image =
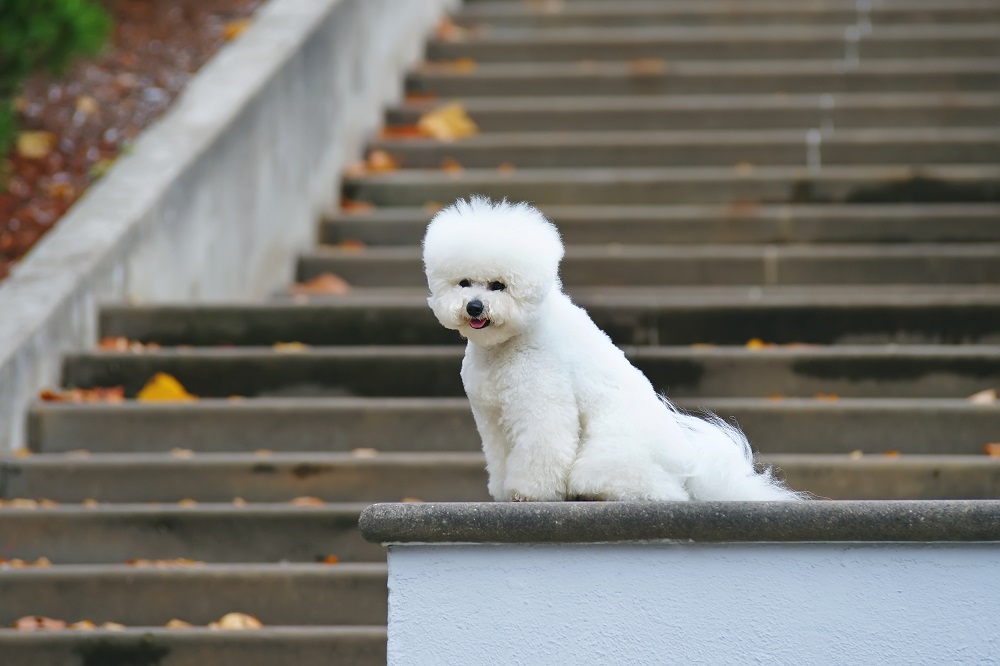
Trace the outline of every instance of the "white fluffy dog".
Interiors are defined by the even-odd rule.
[[[430,290],[429,304],[442,326],[459,331],[468,341],[461,374],[482,441],[489,475],[488,490],[495,500],[544,501],[573,499],[616,500],[786,500],[800,497],[765,473],[754,472],[751,450],[743,434],[715,416],[703,419],[677,411],[578,306],[562,292],[557,270],[564,251],[557,229],[529,204],[475,198],[459,201],[438,213],[429,225],[423,244],[423,257]]]

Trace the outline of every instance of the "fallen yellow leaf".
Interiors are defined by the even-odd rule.
[[[84,95],[79,97],[75,101],[75,110],[85,116],[89,116],[98,111],[99,106],[97,101],[91,96]]]
[[[884,452],[884,457],[892,458],[896,458],[900,457],[901,453],[899,451],[895,450],[889,450]]]
[[[274,351],[282,353],[301,353],[307,351],[310,347],[309,345],[299,342],[278,342],[271,346]]]
[[[87,620],[83,620],[70,624],[68,628],[72,630],[83,630],[87,631],[96,629],[97,625],[91,621]]]
[[[309,496],[300,496],[302,497],[297,497],[290,501],[290,504],[294,506],[320,506],[326,503],[320,498]]]
[[[367,172],[376,173],[386,173],[395,171],[400,168],[399,162],[386,151],[379,149],[375,149],[370,152],[365,161],[365,168]]]
[[[341,210],[353,214],[369,214],[375,211],[375,207],[372,203],[363,201],[358,201],[347,199],[342,199],[340,203]]]
[[[342,278],[332,273],[323,273],[303,283],[297,283],[291,287],[291,293],[299,295],[342,295],[348,293],[351,289],[350,285]]]
[[[175,618],[168,621],[164,626],[169,629],[183,629],[192,628],[193,625],[185,621]]]
[[[231,41],[235,39],[245,32],[251,24],[250,19],[239,19],[226,23],[223,27],[222,33],[224,38],[228,41]]]
[[[66,628],[66,621],[41,616],[26,616],[20,618],[13,623],[13,628],[20,631],[49,630],[58,630]]]
[[[372,458],[377,457],[378,453],[377,449],[371,448],[356,448],[351,451],[351,453],[354,457],[363,458]]]
[[[137,401],[144,402],[185,401],[195,401],[197,397],[187,392],[181,383],[169,373],[157,372],[137,394]]]
[[[499,165],[497,169],[500,174],[504,175],[509,175],[514,173],[516,169],[512,163],[506,162]]]
[[[73,388],[62,391],[43,390],[38,396],[42,401],[49,402],[94,403],[119,403],[124,401],[124,389],[121,385],[114,387],[99,387],[88,389]]]
[[[174,448],[170,450],[170,455],[175,458],[188,459],[192,458],[194,454],[193,450],[184,448]]]
[[[477,63],[473,58],[467,57],[463,57],[453,60],[439,60],[427,62],[423,64],[422,69],[426,71],[442,71],[466,74],[473,73],[476,69]]]
[[[664,74],[668,69],[668,64],[664,59],[650,58],[638,58],[629,61],[629,70],[631,74],[650,76]]]
[[[126,561],[126,565],[134,567],[153,567],[160,568],[175,567],[198,566],[204,565],[206,562],[186,558],[164,559],[149,559],[135,558]]]
[[[435,30],[435,38],[442,41],[454,42],[457,41],[465,41],[469,33],[468,29],[456,24],[449,18],[445,17],[440,21]]]
[[[457,139],[470,137],[479,133],[479,128],[473,120],[469,117],[463,104],[459,102],[454,102],[439,107],[421,116],[417,124],[418,128],[427,135],[443,141],[452,141]]]
[[[247,614],[237,612],[233,612],[225,615],[216,622],[213,622],[208,625],[210,629],[223,630],[253,630],[260,629],[264,626],[259,619]]]
[[[983,450],[986,455],[993,457],[1000,458],[1000,442],[996,443],[988,443],[983,445]]]
[[[411,139],[418,139],[425,138],[426,134],[416,125],[395,125],[383,127],[379,135],[384,139],[390,140]]]
[[[19,156],[26,159],[41,159],[47,157],[52,151],[56,144],[57,139],[55,134],[47,131],[23,131],[18,134],[16,141],[16,151]]]
[[[339,242],[336,246],[339,250],[348,252],[357,253],[363,252],[367,248],[366,244],[361,241],[354,239],[346,239]]]
[[[997,402],[1000,398],[996,389],[986,389],[969,396],[968,399],[972,404],[992,404]]]
[[[464,173],[464,168],[460,162],[450,157],[448,157],[443,160],[441,168],[445,172],[455,176],[458,176]]]
[[[419,103],[431,101],[439,99],[439,95],[433,92],[417,91],[405,93],[404,99],[408,103]]]

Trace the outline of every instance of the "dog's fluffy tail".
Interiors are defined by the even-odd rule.
[[[689,440],[696,452],[696,469],[685,485],[694,500],[795,500],[808,499],[808,494],[790,490],[775,478],[771,467],[759,472],[755,470],[752,449],[745,435],[737,428],[711,412],[705,412],[700,415],[689,414],[681,411],[664,398],[664,401],[674,414],[677,421],[688,435]]]

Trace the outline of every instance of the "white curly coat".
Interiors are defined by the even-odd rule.
[[[461,200],[438,213],[430,223],[423,242],[423,257],[430,291],[429,304],[443,327],[459,331],[468,341],[461,374],[482,442],[489,476],[488,490],[494,499],[541,501],[576,499],[625,500],[784,500],[801,497],[772,478],[770,472],[755,473],[749,444],[741,432],[716,417],[701,418],[682,413],[656,392],[648,380],[562,290],[557,270],[564,251],[557,229],[531,205],[474,197],[468,201]],[[480,302],[484,310],[477,318],[469,315],[469,303]]]

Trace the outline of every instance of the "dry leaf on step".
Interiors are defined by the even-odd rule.
[[[232,612],[225,615],[216,622],[213,622],[208,625],[210,629],[225,630],[255,630],[260,629],[264,626],[261,621],[255,617],[247,614],[236,612]]]
[[[469,117],[463,104],[455,102],[439,107],[425,114],[418,120],[417,127],[427,135],[445,141],[449,141],[473,136],[479,133],[479,129],[475,122]]]
[[[668,64],[664,59],[650,58],[638,58],[629,61],[628,65],[630,73],[634,74],[648,76],[661,75],[668,71]]]
[[[323,273],[305,282],[296,284],[291,287],[291,293],[298,295],[342,295],[348,293],[351,288],[347,281],[340,277],[332,273]]]
[[[20,618],[13,623],[13,628],[20,631],[49,630],[59,630],[67,628],[65,621],[42,616],[26,616]]]
[[[167,373],[157,372],[137,394],[137,401],[143,402],[195,401],[197,397],[187,392],[183,385],[174,377]]]
[[[992,404],[998,402],[998,391],[995,389],[987,389],[969,396],[968,399],[972,404]]]

